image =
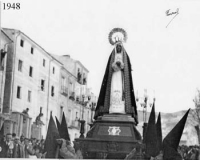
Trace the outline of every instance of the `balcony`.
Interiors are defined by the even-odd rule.
[[[69,99],[73,100],[74,102],[75,98],[75,92],[70,92],[69,97]]]
[[[64,86],[61,86],[61,94],[67,97],[68,95],[68,88]]]

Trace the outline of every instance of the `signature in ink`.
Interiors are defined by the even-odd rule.
[[[175,15],[170,21],[166,27],[167,28],[172,21],[179,13],[179,8],[177,8],[176,12],[170,12],[170,9],[165,12],[166,13],[166,17],[167,16]]]
[[[175,14],[179,14],[179,8],[177,8],[176,12],[170,12],[170,9],[166,11],[166,16],[169,16]]]

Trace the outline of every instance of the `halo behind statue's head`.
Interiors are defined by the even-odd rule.
[[[125,30],[121,28],[113,28],[109,34],[109,37],[108,38],[111,45],[114,45],[118,43],[126,42],[127,40],[127,34]]]

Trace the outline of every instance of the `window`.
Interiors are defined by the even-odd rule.
[[[19,86],[17,86],[17,98],[20,99],[21,99],[21,87]]]
[[[73,92],[73,83],[71,81],[69,85],[71,86],[69,86],[70,94]]]
[[[33,73],[33,67],[30,66],[29,71],[29,76],[32,77]]]
[[[20,44],[21,47],[25,46],[24,45],[24,40],[21,39]]]
[[[61,80],[61,93],[63,93],[68,94],[67,81],[68,80],[64,77],[62,77]]]
[[[45,67],[45,59],[43,59],[43,67]]]
[[[52,86],[51,89],[51,96],[54,97],[54,86]]]
[[[31,54],[35,53],[34,52],[34,48],[32,46],[31,48]]]
[[[61,80],[61,91],[63,94],[64,91],[64,89],[65,85],[64,87],[65,77],[62,77]]]
[[[28,102],[31,102],[31,91],[28,91]]]
[[[44,91],[45,87],[45,80],[41,80],[41,90]]]
[[[53,75],[55,72],[55,68],[53,66]]]
[[[76,112],[76,115],[75,120],[79,119],[78,118],[78,112]]]
[[[62,119],[63,111],[63,106],[60,106],[60,120],[61,118]],[[62,120],[61,120],[61,121],[62,121]]]
[[[22,60],[19,60],[18,63],[18,71],[22,72],[22,67],[23,63]]]
[[[68,115],[67,119],[68,123],[71,123],[71,109],[68,109]]]

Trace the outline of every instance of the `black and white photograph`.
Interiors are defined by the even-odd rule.
[[[0,0],[0,159],[117,159],[150,160],[200,160],[200,1],[194,0],[101,0]]]

